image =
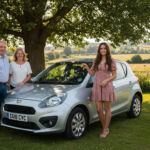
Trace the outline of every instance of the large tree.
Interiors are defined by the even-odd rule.
[[[24,42],[25,50],[28,54],[29,59],[34,73],[36,74],[43,70],[45,66],[44,53],[44,49],[46,41],[58,45],[62,45],[65,43],[69,44],[82,45],[84,37],[88,38],[103,39],[109,40],[115,44],[124,43],[127,39],[134,43],[144,38],[145,35],[149,32],[150,26],[150,0],[85,0],[0,0],[0,39],[8,39],[8,37],[12,37],[14,39],[22,39]]]

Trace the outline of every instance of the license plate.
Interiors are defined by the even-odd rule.
[[[28,120],[28,119],[27,115],[18,114],[14,113],[8,113],[7,111],[7,119],[20,121],[25,122],[29,121]]]

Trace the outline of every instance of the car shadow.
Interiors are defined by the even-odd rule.
[[[17,139],[19,137],[34,141],[35,141],[39,142],[38,141],[42,142],[42,141],[44,142],[49,141],[53,142],[60,141],[61,139],[61,143],[64,139],[64,141],[69,140],[65,135],[64,133],[43,133],[37,134],[29,132],[17,130],[3,127],[0,127],[0,132],[6,132],[6,134],[10,134],[9,135],[14,137],[14,135]],[[100,132],[101,128],[101,125],[99,121],[97,122],[92,124],[87,127],[87,131],[85,135],[88,135],[92,133],[92,132],[97,133],[98,129]],[[121,121],[125,120],[128,118],[124,116],[126,115],[121,114],[121,115],[114,117],[113,116],[112,123],[113,124],[117,124],[120,120],[121,117]]]

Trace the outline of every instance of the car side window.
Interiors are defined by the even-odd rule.
[[[122,63],[118,63],[116,64],[117,66],[117,76],[115,80],[117,80],[121,79],[125,77],[125,73],[121,64]]]
[[[92,76],[91,76],[88,83],[94,83],[95,77],[96,75]]]
[[[93,87],[93,85],[95,78],[96,74],[93,76],[91,76],[87,84],[87,88]]]
[[[122,63],[122,64],[123,69],[126,77],[127,74],[127,66],[126,65]]]

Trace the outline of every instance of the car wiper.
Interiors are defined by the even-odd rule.
[[[72,85],[76,85],[80,83],[74,82],[62,82],[59,84],[65,84],[68,85],[66,84]]]
[[[34,83],[35,81],[30,80],[26,83]]]
[[[36,81],[32,83],[45,84],[57,84],[59,82],[55,81]]]
[[[76,85],[81,83],[76,82],[66,81],[62,82],[64,81],[58,82],[60,81],[34,81],[31,83],[38,84],[63,84],[68,85],[66,84],[72,85]]]

